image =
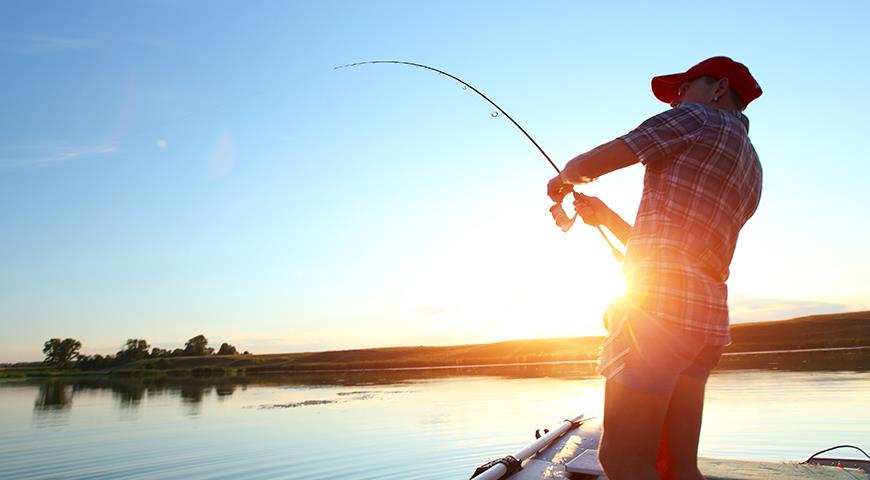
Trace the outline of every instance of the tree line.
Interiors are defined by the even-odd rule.
[[[217,353],[213,347],[208,347],[208,340],[204,335],[200,334],[186,341],[184,348],[177,348],[172,350],[153,347],[144,339],[128,339],[123,348],[113,355],[84,355],[80,354],[82,343],[78,340],[71,338],[62,339],[54,338],[48,340],[44,343],[43,352],[45,356],[44,362],[56,368],[78,368],[82,370],[100,370],[125,364],[143,359],[218,355],[239,355],[237,348],[228,343],[222,343]],[[244,351],[242,355],[250,355],[249,351]]]

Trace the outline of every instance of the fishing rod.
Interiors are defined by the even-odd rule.
[[[478,89],[458,77],[447,72],[427,65],[412,62],[393,60],[375,60],[347,64],[334,67],[334,70],[372,64],[395,64],[412,66],[432,71],[448,77],[460,83],[465,87],[470,89],[484,99],[515,125],[537,149],[559,175],[561,171],[549,156],[524,128],[517,123],[513,118],[498,105]],[[554,219],[563,232],[567,232],[573,225],[577,217],[577,212],[569,219],[559,200],[549,209]],[[599,224],[595,226],[610,248],[618,261],[622,261],[624,255],[613,244]],[[572,186],[571,192],[576,200],[582,199],[583,195],[575,191]]]

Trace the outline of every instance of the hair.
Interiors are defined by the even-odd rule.
[[[746,106],[741,97],[729,86],[727,94],[732,103],[737,107],[738,111],[743,111],[746,107]],[[720,80],[721,79],[709,76],[704,76],[706,77],[702,77],[707,84],[710,85]]]
[[[733,103],[734,103],[738,110],[742,112],[746,107],[746,106],[742,99],[733,89],[729,88],[729,92],[728,93]]]

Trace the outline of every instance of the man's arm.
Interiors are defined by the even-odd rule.
[[[562,171],[562,178],[566,183],[575,184],[586,183],[591,180],[616,170],[638,163],[639,159],[629,147],[620,139],[616,139],[577,156],[568,162]]]
[[[616,139],[587,152],[577,156],[568,162],[560,174],[549,181],[548,186],[548,194],[554,202],[559,202],[572,190],[573,185],[587,183],[596,178],[607,173],[638,163],[639,159],[629,147],[620,139]]]

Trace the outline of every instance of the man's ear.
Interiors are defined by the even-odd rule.
[[[714,98],[721,98],[729,92],[730,86],[730,82],[728,78],[722,78],[718,80],[713,94]]]

